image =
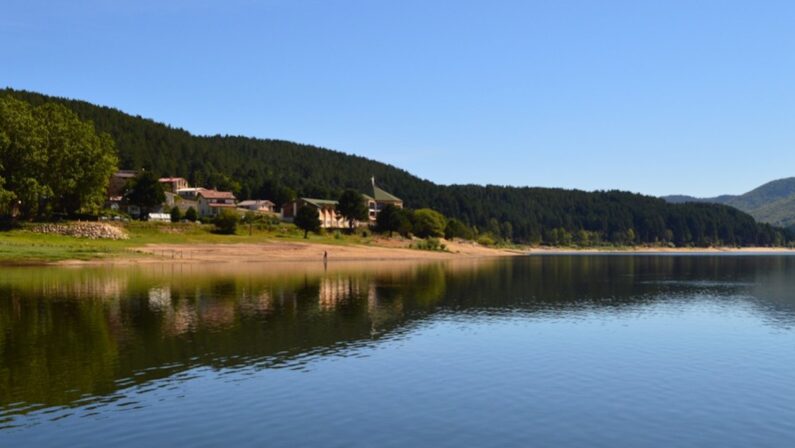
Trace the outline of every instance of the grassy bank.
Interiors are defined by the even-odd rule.
[[[130,222],[121,225],[130,237],[125,240],[90,239],[68,236],[38,233],[31,231],[32,225],[25,225],[17,229],[0,232],[0,264],[21,264],[60,261],[65,260],[87,260],[103,258],[142,256],[135,248],[148,244],[181,244],[256,243],[279,241],[302,242],[307,241],[335,245],[372,244],[372,238],[361,235],[350,235],[338,233],[324,233],[320,235],[310,235],[309,240],[303,239],[303,233],[291,225],[281,225],[270,228],[263,228],[240,226],[235,235],[221,235],[212,232],[213,226],[209,225],[182,223],[177,224],[161,223]]]

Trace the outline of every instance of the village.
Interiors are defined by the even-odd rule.
[[[157,179],[164,192],[165,200],[160,204],[146,209],[125,199],[125,193],[131,182],[141,172],[133,170],[120,170],[113,174],[109,182],[106,208],[126,214],[135,219],[166,222],[173,220],[170,211],[176,207],[184,217],[192,208],[200,220],[211,220],[219,215],[222,210],[234,210],[240,214],[253,213],[277,218],[287,222],[292,222],[301,207],[307,206],[317,210],[321,228],[326,229],[348,228],[348,223],[337,211],[338,201],[334,200],[303,197],[297,198],[284,204],[276,204],[269,199],[250,199],[239,201],[233,192],[201,187],[191,187],[187,179],[180,177],[164,177]],[[355,221],[356,226],[374,226],[379,212],[389,205],[403,209],[403,200],[378,187],[373,176],[371,180],[372,188],[371,192],[361,194],[368,211],[367,221]]]

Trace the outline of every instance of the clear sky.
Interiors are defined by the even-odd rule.
[[[774,178],[795,176],[795,1],[591,1],[269,0],[3,0],[0,12],[0,85],[87,100],[151,118],[201,134],[233,134],[298,141],[358,154],[393,164],[439,183],[484,183],[592,189],[622,189],[652,194],[685,193],[699,195],[740,193]]]

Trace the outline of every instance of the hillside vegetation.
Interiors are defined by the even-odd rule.
[[[80,101],[51,97],[35,93],[5,89],[0,95],[11,95],[37,105],[55,101],[72,110],[82,119],[92,121],[97,131],[108,133],[114,140],[119,153],[119,167],[127,169],[145,168],[158,174],[186,177],[193,185],[235,190],[239,198],[265,198],[278,203],[294,195],[336,199],[347,187],[367,192],[371,176],[375,176],[380,186],[402,198],[411,209],[431,208],[474,227],[476,231],[498,234],[503,238],[525,243],[568,244],[590,245],[608,243],[613,244],[668,243],[678,245],[780,245],[791,239],[790,234],[768,225],[758,225],[751,216],[727,206],[707,204],[670,204],[658,198],[618,191],[585,192],[574,190],[520,187],[464,185],[439,185],[412,175],[404,170],[361,157],[327,149],[285,141],[231,136],[194,136],[185,131],[113,109]]]

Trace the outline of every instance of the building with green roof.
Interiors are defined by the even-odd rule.
[[[316,208],[320,219],[322,228],[347,228],[347,223],[336,212],[338,201],[334,200],[302,197],[282,206],[282,218],[290,222],[295,216],[299,208],[306,205]],[[362,194],[367,204],[369,213],[368,223],[359,223],[359,225],[369,224],[374,226],[378,213],[389,204],[403,209],[403,201],[399,198],[384,190],[376,186],[374,177],[372,180],[372,196],[367,194]]]

